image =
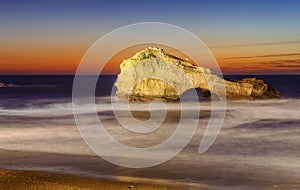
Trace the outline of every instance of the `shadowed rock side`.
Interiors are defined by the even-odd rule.
[[[186,60],[181,59],[169,54],[165,53],[163,49],[150,47],[137,53],[132,57],[123,61],[120,65],[121,72],[118,76],[118,80],[115,85],[118,87],[117,96],[121,97],[125,97],[130,100],[147,101],[158,99],[165,101],[172,101],[176,100],[186,91],[192,88],[198,88],[202,90],[203,96],[208,97],[212,94],[218,95],[221,99],[234,100],[240,100],[245,99],[250,100],[259,99],[280,98],[280,92],[262,80],[254,78],[246,78],[241,80],[233,81],[226,80],[213,73],[210,69],[196,66]]]

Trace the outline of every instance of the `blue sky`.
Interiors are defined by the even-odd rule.
[[[112,30],[125,25],[139,22],[152,21],[170,23],[184,28],[195,34],[205,42],[210,47],[227,47],[239,45],[244,46],[253,44],[274,43],[281,43],[280,48],[278,44],[263,54],[269,54],[292,53],[298,52],[300,46],[295,44],[300,41],[300,1],[276,1],[256,0],[248,1],[222,0],[218,1],[214,0],[210,1],[180,1],[176,0],[168,1],[116,1],[112,0],[108,1],[36,1],[31,0],[25,1],[11,1],[0,1],[0,40],[2,44],[0,56],[5,57],[9,56],[13,57],[12,49],[19,50],[22,48],[37,48],[43,45],[50,48],[57,46],[67,49],[69,44],[84,49],[99,37]],[[215,50],[214,53],[220,56],[234,56],[226,50]],[[257,53],[252,49],[249,50],[251,56],[257,54],[261,51],[258,47]],[[284,46],[284,42],[296,42],[293,46]],[[248,56],[243,54],[238,56]]]

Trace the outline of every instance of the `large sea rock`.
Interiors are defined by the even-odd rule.
[[[121,72],[115,85],[118,89],[117,92],[117,96],[130,99],[128,100],[149,101],[157,99],[168,101],[177,100],[180,96],[191,88],[200,89],[202,90],[202,95],[208,97],[212,94],[229,100],[241,100],[246,99],[248,100],[261,99],[280,98],[280,92],[264,81],[256,78],[247,78],[235,81],[226,80],[213,73],[212,69],[196,66],[187,60],[184,60],[164,52],[163,49],[150,47],[137,53],[132,57],[123,61],[120,65]]]

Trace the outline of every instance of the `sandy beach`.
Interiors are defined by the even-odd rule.
[[[108,180],[94,179],[73,176],[69,175],[53,174],[43,172],[31,171],[26,171],[10,170],[0,169],[0,189],[3,190],[13,189],[16,190],[28,190],[33,189],[46,190],[50,190],[54,189],[59,190],[95,190],[99,189],[108,190],[129,189],[138,190],[165,190],[172,189],[176,190],[185,189],[182,187],[176,187],[173,185],[157,185],[153,184],[133,183]]]

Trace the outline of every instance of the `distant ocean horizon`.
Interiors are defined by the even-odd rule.
[[[0,99],[23,99],[30,98],[28,99],[45,98],[72,98],[72,87],[73,83],[74,75],[0,75],[0,82],[8,84],[8,87],[0,88]],[[281,92],[283,98],[300,98],[300,90],[299,86],[300,82],[300,75],[224,75],[223,78],[231,80],[236,80],[241,79],[247,77],[254,77],[265,81],[277,89]],[[117,79],[117,75],[101,75],[98,80],[97,87],[95,93],[97,97],[107,96],[111,96],[111,90],[114,84]]]
[[[8,87],[0,88],[0,108],[9,109],[16,109],[30,105],[42,106],[46,104],[49,105],[59,103],[72,103],[72,90],[73,80],[75,75],[2,75],[0,78],[0,82],[8,84]],[[299,86],[300,82],[300,75],[224,75],[223,78],[231,80],[238,80],[247,77],[254,77],[265,81],[280,91],[283,99],[300,99],[300,90]],[[117,79],[117,75],[100,75],[96,86],[95,93],[95,98],[107,97],[111,97],[112,88]],[[208,100],[199,95],[199,100],[202,101]]]

